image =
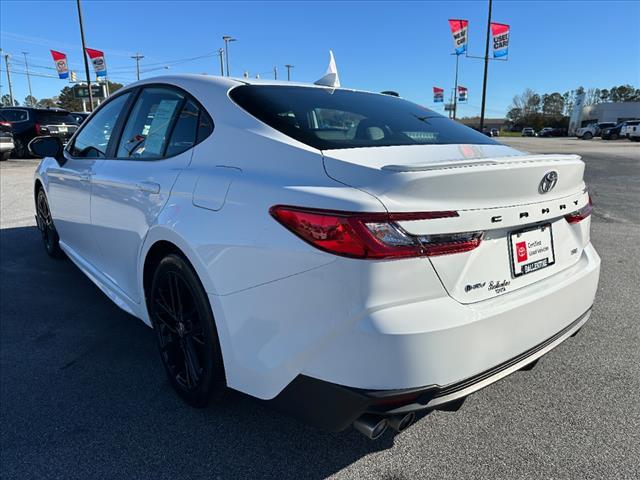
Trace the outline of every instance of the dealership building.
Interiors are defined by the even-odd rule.
[[[640,119],[640,102],[618,102],[614,103],[601,103],[582,107],[582,112],[580,120],[580,126],[585,126],[592,123],[609,122],[613,122],[618,123],[627,120]]]

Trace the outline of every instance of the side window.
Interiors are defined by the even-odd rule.
[[[168,142],[168,137],[171,132],[171,128],[183,105],[184,95],[174,90],[157,87],[150,87],[142,91],[135,104],[124,128],[117,151],[117,157],[123,159],[153,159],[162,158]]]
[[[2,112],[7,121],[12,122],[20,122],[28,120],[29,116],[27,110],[17,110],[3,109]]]
[[[184,105],[177,120],[165,153],[167,157],[176,155],[189,149],[196,143],[197,139],[199,116],[200,112],[198,107],[190,99]]]
[[[73,145],[69,148],[69,152],[73,157],[90,158],[105,158],[110,137],[117,120],[131,93],[127,92],[122,94],[105,104],[81,130],[75,138]]]
[[[210,116],[203,110],[201,110],[199,118],[198,130],[197,137],[197,143],[201,142],[210,135],[213,131],[214,127],[213,122]]]

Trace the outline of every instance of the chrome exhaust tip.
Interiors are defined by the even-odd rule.
[[[409,427],[413,423],[415,419],[415,412],[410,412],[404,415],[395,415],[388,418],[388,423],[390,427],[394,429],[398,433],[403,431]]]
[[[389,424],[387,419],[383,417],[370,414],[365,414],[353,422],[354,428],[371,440],[374,440],[380,437],[386,430]]]

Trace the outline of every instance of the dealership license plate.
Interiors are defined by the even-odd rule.
[[[68,130],[67,126],[58,126],[58,131],[62,133],[66,133]]]
[[[536,227],[511,233],[509,237],[512,269],[512,274],[516,277],[537,271],[547,267],[555,263],[555,259],[553,247],[553,237],[550,223]]]

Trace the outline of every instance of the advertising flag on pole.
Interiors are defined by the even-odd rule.
[[[86,48],[86,52],[90,58],[93,64],[95,73],[97,77],[106,77],[107,72],[106,65],[104,57],[104,53],[102,51],[96,50],[90,48]]]
[[[434,86],[433,89],[434,100],[433,98],[434,103],[443,102],[444,96],[444,89],[437,87]]]
[[[56,69],[60,79],[67,79],[69,74],[68,71],[68,66],[66,54],[54,50],[50,50],[52,56],[56,67]]]
[[[491,23],[491,27],[493,39],[493,57],[496,58],[503,57],[508,55],[508,47],[509,43],[510,29],[509,25],[498,23]]]
[[[468,90],[466,87],[462,86],[458,86],[458,102],[466,102],[468,97]]]
[[[453,19],[449,19],[449,22],[453,38],[455,53],[458,55],[465,53],[467,50],[467,42],[468,38],[467,36],[468,24],[468,20]]]

